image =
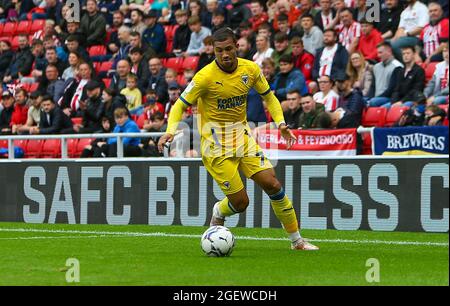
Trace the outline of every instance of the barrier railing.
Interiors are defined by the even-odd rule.
[[[165,134],[160,132],[158,133],[128,133],[88,134],[78,134],[56,135],[29,135],[7,136],[0,136],[0,140],[8,140],[8,159],[15,159],[14,148],[14,140],[50,140],[52,139],[61,140],[61,158],[64,159],[70,158],[68,156],[68,152],[67,139],[84,139],[89,138],[93,139],[102,138],[117,138],[117,158],[124,158],[123,138],[144,138],[159,137]],[[168,150],[166,147],[164,154],[166,156],[168,156]]]

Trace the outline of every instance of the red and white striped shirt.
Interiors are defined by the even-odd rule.
[[[361,36],[361,24],[357,22],[353,22],[350,27],[346,27],[342,25],[342,24],[338,26],[338,31],[340,32],[339,37],[339,42],[349,51],[351,44],[354,40],[354,39],[362,37]]]
[[[433,27],[431,24],[426,25],[424,29],[422,30],[420,38],[423,42],[424,48],[424,52],[427,58],[431,56],[436,50],[439,46],[442,41],[449,38],[449,19],[445,18]]]
[[[351,8],[355,8],[356,6],[356,0],[345,0],[345,3],[346,7]]]
[[[327,29],[332,22],[333,21],[333,17],[331,11],[327,16],[322,13],[321,14],[322,22],[324,29]]]
[[[320,63],[319,76],[323,76],[325,75],[330,76],[331,74],[332,65],[334,60],[334,57],[336,53],[338,48],[338,44],[335,44],[333,48],[330,49],[326,47],[324,49],[322,55],[320,59]]]
[[[323,92],[317,92],[313,97],[314,100],[318,103],[324,104],[326,111],[333,111],[337,108],[338,104],[339,96],[334,90],[331,90],[325,97]]]

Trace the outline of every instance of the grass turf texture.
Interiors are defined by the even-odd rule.
[[[0,260],[0,285],[67,285],[65,278],[66,270],[65,265],[67,258],[77,258],[80,263],[80,285],[295,285],[373,285],[366,282],[366,259],[377,258],[380,263],[380,285],[449,285],[449,261],[448,234],[406,233],[387,233],[360,231],[321,231],[305,230],[301,233],[307,238],[323,240],[345,239],[355,241],[368,240],[430,242],[444,245],[408,245],[328,241],[316,242],[322,249],[317,252],[290,251],[288,240],[255,240],[239,239],[239,236],[285,238],[282,229],[259,229],[231,228],[232,232],[238,237],[236,247],[230,258],[211,258],[204,256],[200,248],[200,236],[207,227],[155,226],[58,225],[35,225],[16,223],[0,223],[0,249],[2,253]],[[196,235],[196,237],[165,237],[120,235],[120,232],[183,234]],[[22,231],[16,229],[34,229],[36,232]],[[64,232],[66,231],[88,231],[88,233]],[[117,234],[109,235],[101,232],[113,232]]]

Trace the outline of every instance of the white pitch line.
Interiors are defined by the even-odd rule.
[[[22,237],[1,237],[0,240],[37,240],[56,239],[86,239],[97,238],[101,238],[108,237],[105,235],[91,235],[87,236],[42,236]]]
[[[0,232],[9,232],[32,233],[56,233],[67,234],[96,235],[91,238],[106,237],[115,237],[113,236],[122,237],[163,237],[186,238],[194,238],[198,239],[202,235],[184,234],[178,234],[158,232],[149,233],[141,232],[119,232],[97,231],[58,230],[32,229],[20,228],[0,228]],[[378,240],[369,240],[365,239],[361,240],[337,239],[308,239],[312,242],[335,243],[358,244],[376,244],[399,245],[431,246],[448,247],[449,243],[430,242],[412,241],[400,241]],[[236,239],[243,240],[270,241],[287,241],[287,238],[260,237],[246,236],[236,236]],[[73,238],[88,238],[81,236],[73,236]]]

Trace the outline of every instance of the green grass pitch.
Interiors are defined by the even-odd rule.
[[[74,285],[66,282],[66,259],[75,257],[80,263],[80,281],[77,285],[297,285],[449,285],[449,257],[448,234],[404,233],[389,233],[358,231],[321,231],[305,230],[301,233],[322,248],[317,252],[291,251],[282,229],[259,229],[231,228],[238,240],[231,258],[211,258],[204,256],[200,248],[200,236],[207,227],[157,226],[58,225],[34,225],[18,223],[0,223],[0,285]],[[370,283],[366,281],[366,274],[371,267],[365,265],[370,257],[379,261],[380,283]]]

